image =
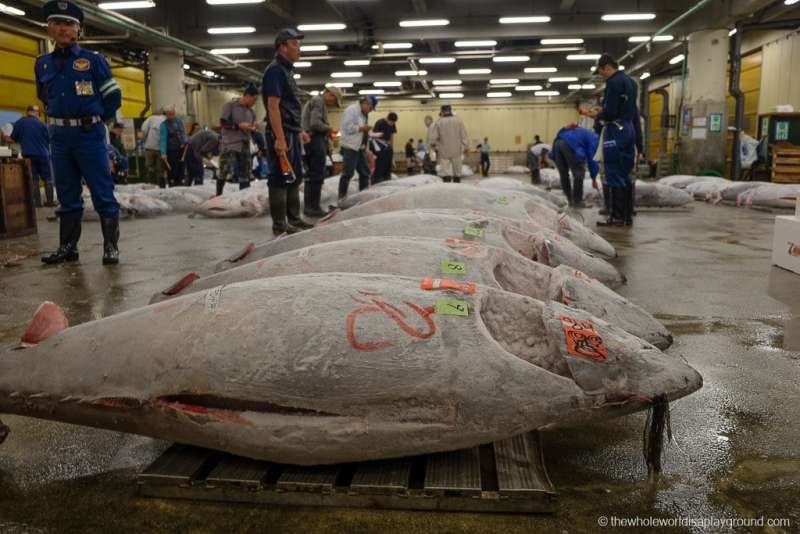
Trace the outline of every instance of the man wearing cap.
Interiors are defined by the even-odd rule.
[[[24,116],[14,123],[10,137],[12,141],[21,145],[23,157],[29,160],[32,173],[34,199],[37,207],[41,207],[41,194],[39,188],[40,179],[45,182],[46,206],[50,207],[55,206],[53,191],[53,184],[50,165],[49,145],[50,139],[47,126],[39,118],[40,111],[38,106],[34,105],[28,107]]]
[[[82,178],[89,187],[94,208],[99,215],[103,236],[103,264],[118,264],[119,206],[114,196],[114,184],[109,167],[106,146],[106,127],[104,122],[113,119],[121,104],[121,89],[114,79],[108,62],[102,55],[82,49],[77,43],[84,17],[82,10],[72,2],[56,0],[45,3],[43,8],[49,36],[56,42],[54,52],[39,57],[34,65],[38,98],[44,103],[50,129],[55,184],[61,206],[56,210],[60,220],[60,245],[54,253],[41,259],[45,264],[55,264],[77,260],[83,210]]]
[[[166,119],[165,111],[166,107],[149,116],[141,125],[141,129],[139,133],[139,137],[143,142],[145,153],[145,166],[148,182],[158,185],[165,189],[166,185],[163,172],[164,168],[160,152],[160,126]]]
[[[328,139],[338,132],[330,126],[328,119],[328,106],[341,107],[342,93],[340,89],[335,87],[327,87],[321,95],[314,96],[303,108],[302,117],[302,128],[309,136],[310,140],[305,146],[305,150],[307,166],[307,178],[304,191],[304,214],[309,217],[324,217],[327,213],[320,205],[321,194],[325,176],[325,167],[328,149]]]
[[[110,144],[116,148],[121,154],[125,154],[125,150],[122,135],[125,127],[123,123],[115,122],[110,130],[109,136],[109,140]]]
[[[217,182],[217,195],[221,195],[226,181],[238,183],[240,190],[250,187],[251,165],[251,158],[250,145],[252,138],[252,133],[256,131],[257,125],[257,119],[254,107],[257,101],[259,91],[255,85],[251,83],[245,87],[242,97],[232,99],[224,105],[220,119],[221,136],[220,176]]]
[[[362,96],[357,103],[352,104],[346,108],[342,115],[341,124],[341,142],[343,161],[343,170],[339,180],[338,196],[339,200],[346,198],[349,188],[350,180],[356,171],[359,176],[359,191],[369,188],[370,172],[367,161],[366,150],[369,138],[369,133],[372,129],[368,122],[368,114],[377,104],[377,96]]]
[[[469,138],[463,121],[453,114],[450,104],[441,106],[440,118],[432,125],[430,136],[430,143],[436,147],[440,169],[440,175],[446,183],[452,182],[460,183],[462,170],[463,156],[469,147]]]
[[[294,233],[314,226],[301,219],[299,189],[302,176],[302,143],[310,140],[302,130],[299,91],[294,78],[294,63],[300,59],[300,41],[305,36],[294,29],[284,29],[277,34],[275,41],[275,57],[265,70],[262,89],[265,108],[267,109],[267,158],[269,165],[268,181],[270,210],[273,221],[273,234],[278,235],[285,233]]]
[[[595,118],[602,130],[602,151],[605,175],[608,186],[610,212],[608,220],[597,222],[601,226],[614,225],[619,226],[632,224],[633,196],[633,183],[631,175],[635,162],[637,146],[641,154],[642,136],[637,104],[638,92],[637,84],[620,69],[615,59],[608,54],[603,54],[598,61],[597,71],[606,82],[602,107],[596,107],[582,113]]]
[[[370,144],[371,151],[375,154],[376,158],[375,167],[371,181],[373,185],[390,180],[394,160],[393,141],[397,131],[396,125],[398,118],[397,113],[391,112],[385,117],[377,120],[372,130],[372,138]]]

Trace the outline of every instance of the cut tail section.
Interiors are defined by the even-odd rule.
[[[21,339],[22,345],[26,347],[34,346],[57,334],[70,326],[63,310],[56,304],[48,301],[41,304],[35,313],[33,318],[26,331]]]
[[[161,294],[165,296],[173,296],[177,295],[190,285],[200,277],[197,273],[191,272],[183,277],[178,281],[170,287],[164,290]]]

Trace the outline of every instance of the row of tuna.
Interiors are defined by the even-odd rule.
[[[800,195],[800,184],[780,184],[756,181],[733,181],[718,177],[682,175],[675,175],[660,179],[658,183],[678,190],[682,190],[697,200],[704,200],[718,205],[723,202],[740,206],[758,206],[772,208],[794,208],[797,199]]]
[[[625,278],[603,257],[614,258],[615,250],[606,240],[563,213],[544,195],[499,188],[439,184],[430,179],[416,178],[385,186],[387,194],[333,213],[313,229],[245,247],[204,277],[192,272],[156,295],[148,306],[70,328],[59,306],[42,304],[18,348],[0,354],[0,411],[147,435],[276,462],[311,465],[398,457],[470,447],[532,430],[583,424],[648,408],[657,399],[675,400],[700,388],[703,378],[678,355],[661,351],[671,345],[671,335],[652,315],[602,284],[621,285]]]

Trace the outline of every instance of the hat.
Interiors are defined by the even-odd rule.
[[[251,83],[249,83],[245,86],[244,91],[244,95],[248,95],[255,96],[259,94],[259,92],[258,88],[255,84]]]
[[[597,67],[600,68],[610,65],[615,69],[618,69],[619,65],[613,56],[607,53],[603,53],[599,59],[598,58]]]
[[[335,97],[336,101],[336,106],[341,108],[343,98],[343,94],[340,88],[333,86],[329,86],[324,89]]]
[[[279,32],[276,36],[274,43],[276,49],[281,45],[292,39],[302,40],[306,36],[294,28],[285,28]]]
[[[84,14],[81,8],[69,1],[57,0],[53,0],[46,3],[43,7],[44,18],[48,21],[55,19],[65,20],[82,25],[84,20]]]
[[[378,97],[373,95],[374,96],[369,96],[368,100],[369,100],[372,110],[375,110],[378,104]]]
[[[452,113],[452,109],[451,105],[447,104],[441,106],[440,111],[443,113]]]

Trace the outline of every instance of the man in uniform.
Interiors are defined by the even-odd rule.
[[[242,97],[236,98],[226,103],[223,107],[220,120],[222,153],[220,157],[220,178],[217,182],[217,194],[221,196],[226,181],[238,182],[240,191],[249,187],[252,170],[252,159],[251,148],[252,134],[256,131],[257,125],[256,113],[254,109],[259,93],[258,88],[250,82],[245,88]]]
[[[307,168],[307,179],[304,191],[304,214],[309,217],[323,217],[328,213],[320,206],[321,194],[325,176],[325,171],[328,148],[328,138],[336,134],[336,130],[330,126],[328,118],[328,106],[335,106],[340,109],[343,96],[341,90],[335,87],[327,87],[321,95],[314,96],[305,106],[302,113],[302,128],[310,137],[309,143],[305,145]]]
[[[595,118],[602,130],[603,161],[608,189],[610,211],[608,220],[597,222],[601,226],[615,225],[619,226],[632,224],[633,194],[633,183],[630,175],[635,163],[637,146],[641,152],[642,136],[637,105],[638,89],[636,83],[622,71],[614,58],[604,53],[598,61],[597,70],[606,82],[602,107],[596,107],[584,113]]]
[[[45,181],[46,206],[50,207],[55,206],[54,200],[52,179],[50,166],[49,143],[49,134],[47,126],[39,119],[39,107],[34,105],[27,108],[26,115],[14,123],[10,138],[21,145],[23,157],[30,161],[33,181],[33,190],[36,207],[41,207],[41,194],[39,188],[39,180]]]
[[[77,43],[84,17],[82,10],[70,1],[53,0],[44,5],[43,9],[48,25],[48,34],[55,42],[55,50],[38,58],[35,65],[36,86],[39,99],[44,103],[50,127],[55,184],[61,206],[57,210],[60,222],[60,245],[54,253],[41,259],[47,265],[79,260],[78,243],[80,238],[83,207],[81,177],[85,180],[90,190],[94,207],[100,217],[103,236],[103,264],[118,264],[119,206],[114,196],[114,185],[109,166],[106,145],[106,127],[104,122],[113,119],[121,104],[122,94],[106,59],[100,54],[82,49]]]
[[[301,219],[299,189],[302,176],[302,144],[310,141],[307,134],[302,132],[301,117],[301,105],[298,97],[299,91],[294,78],[294,63],[300,59],[300,40],[304,38],[303,34],[294,29],[289,28],[280,31],[275,38],[275,57],[264,72],[262,87],[264,104],[267,111],[266,139],[267,143],[267,158],[269,165],[268,183],[270,212],[273,220],[273,234],[278,235],[285,233],[294,233],[314,226]]]

